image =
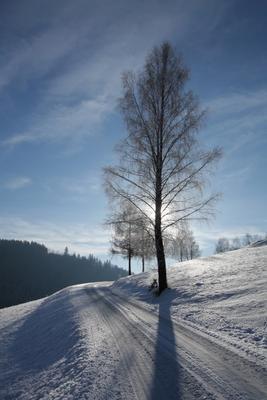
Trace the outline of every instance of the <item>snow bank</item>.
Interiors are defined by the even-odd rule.
[[[90,337],[84,328],[81,320],[84,308],[88,308],[92,314],[93,302],[84,293],[84,288],[96,286],[95,284],[84,284],[74,286],[64,289],[46,298],[6,308],[0,310],[0,399],[7,400],[28,400],[47,399],[52,400],[69,399],[87,399],[88,385],[92,383],[98,375],[93,363],[96,357],[88,351],[89,345],[101,352],[102,344],[100,334],[98,344],[95,339],[93,344],[88,341]],[[100,285],[104,287],[108,284],[102,281]]]
[[[170,289],[166,290],[158,299],[147,289],[155,277],[157,279],[157,270],[152,270],[146,273],[120,279],[113,284],[112,288],[115,293],[122,293],[125,297],[133,296],[137,300],[145,301],[147,306],[155,310],[160,302],[166,302],[170,303],[172,317],[180,321],[182,320],[215,337],[219,337],[223,341],[231,342],[234,346],[247,352],[264,351],[267,346],[266,332],[267,322],[267,295],[266,291],[267,271],[267,246],[262,244],[204,258],[197,259],[177,264],[168,270],[168,281]]]

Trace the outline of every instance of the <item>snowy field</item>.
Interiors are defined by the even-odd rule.
[[[174,320],[183,321],[212,336],[231,343],[237,348],[243,350],[248,354],[253,353],[261,360],[267,344],[267,245],[260,247],[250,247],[222,254],[180,263],[168,271],[168,281],[171,289],[164,293],[160,299],[160,304],[167,303]],[[157,270],[143,274],[140,274],[130,278],[126,277],[113,284],[114,292],[118,289],[121,293],[145,301],[147,307],[156,311],[159,306],[158,300],[152,297],[146,289],[157,276]]]
[[[43,299],[0,310],[0,400],[61,399],[68,400],[137,399],[165,400],[172,399],[207,399],[262,400],[267,399],[266,354],[266,334],[267,308],[266,301],[267,245],[259,247],[246,248],[219,255],[178,264],[168,271],[169,288],[159,297],[155,297],[147,288],[156,275],[155,271],[124,278],[114,283],[87,284],[70,287]]]

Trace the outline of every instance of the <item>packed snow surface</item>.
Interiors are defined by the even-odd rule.
[[[61,399],[68,400],[137,399],[165,400],[172,399],[209,399],[262,400],[267,399],[266,374],[266,337],[267,311],[266,300],[267,247],[265,244],[178,264],[168,271],[169,288],[159,298],[147,289],[157,274],[153,271],[121,279],[114,283],[83,284],[67,288],[47,298],[0,310],[0,400]]]

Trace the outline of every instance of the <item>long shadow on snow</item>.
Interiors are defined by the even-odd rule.
[[[14,366],[18,369],[24,372],[31,371],[38,372],[64,358],[66,362],[70,357],[70,353],[80,338],[79,326],[73,307],[72,300],[77,295],[74,291],[68,294],[64,291],[51,296],[42,302],[40,306],[27,317],[14,335],[11,346],[9,349],[9,355]],[[80,350],[77,348],[77,355]]]
[[[172,322],[170,310],[171,304],[174,300],[177,300],[177,292],[174,290],[167,289],[160,297],[151,299],[153,304],[159,304],[158,318],[157,333],[155,345],[153,368],[153,376],[149,393],[146,399],[153,400],[179,400],[181,396],[180,377],[181,379],[180,368],[178,358],[174,331],[174,327]],[[119,296],[117,292],[112,294],[123,302],[124,298]],[[138,308],[138,304],[132,303],[136,307]],[[115,308],[113,312],[118,312]],[[130,361],[134,364],[134,359]],[[131,300],[128,301],[131,304]]]
[[[168,289],[159,297],[159,304],[158,323],[157,336],[155,348],[155,356],[154,371],[150,399],[153,400],[171,399],[179,400],[181,395],[180,380],[180,368],[178,360],[174,330],[170,311],[171,303],[173,299],[169,289]]]

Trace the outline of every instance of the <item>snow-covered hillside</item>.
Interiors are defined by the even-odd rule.
[[[181,263],[179,263],[168,271],[168,281],[171,289],[163,294],[160,299],[161,303],[168,302],[173,319],[183,320],[215,337],[219,335],[221,340],[227,340],[240,349],[244,349],[247,353],[254,352],[261,358],[262,350],[267,348],[267,247],[266,242],[261,241],[257,247],[253,246],[234,251]],[[154,305],[153,309],[157,310],[159,302],[146,289],[157,276],[157,270],[146,273],[120,279],[112,286],[127,295],[145,301],[148,307]]]
[[[178,264],[168,272],[170,288],[159,297],[155,297],[147,288],[156,275],[155,271],[124,278],[114,283],[87,284],[70,287],[44,299],[0,310],[0,400],[59,399],[98,399],[149,399],[153,400],[170,399],[207,399],[262,400],[266,398],[266,371],[265,367],[266,345],[266,291],[267,245],[238,250],[215,256]]]

